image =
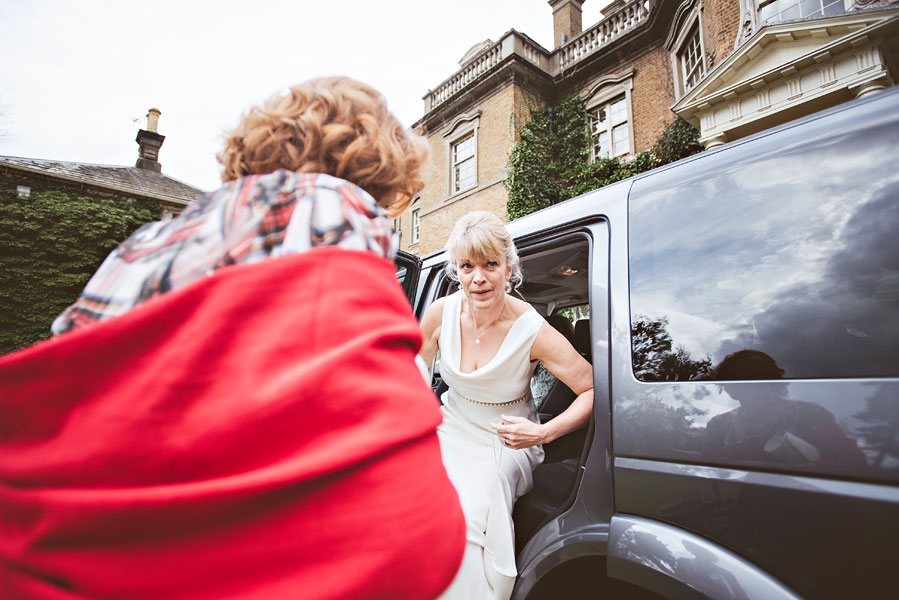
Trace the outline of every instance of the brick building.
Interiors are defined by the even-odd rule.
[[[403,249],[420,256],[441,248],[456,219],[470,210],[491,210],[505,219],[507,195],[503,185],[510,153],[533,106],[552,104],[573,93],[586,100],[592,139],[591,156],[630,158],[650,147],[667,124],[679,115],[699,128],[703,145],[711,148],[813,112],[893,85],[899,76],[899,2],[879,0],[615,0],[603,9],[603,19],[584,29],[581,22],[583,0],[551,0],[555,49],[547,50],[522,33],[510,29],[495,42],[489,39],[472,47],[460,61],[460,69],[424,96],[424,115],[413,127],[430,141],[432,160],[424,175],[426,186],[405,213],[395,221]]]
[[[139,199],[152,201],[159,205],[163,214],[177,214],[191,201],[201,195],[203,191],[163,174],[158,159],[160,149],[165,137],[157,132],[160,110],[150,109],[147,115],[147,128],[139,130],[136,139],[139,147],[138,156],[135,166],[115,166],[9,156],[0,156],[0,185],[15,191],[20,198],[26,198],[33,192],[55,190],[92,196],[128,200]]]

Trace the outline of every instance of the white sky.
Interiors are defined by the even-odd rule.
[[[489,38],[496,42],[511,27],[526,34],[548,49],[552,50],[552,12],[546,0],[399,0],[380,2],[369,0],[258,0],[254,2],[171,0],[140,2],[132,0],[0,0],[0,154],[111,165],[133,165],[137,157],[136,132],[146,125],[146,112],[151,106],[161,109],[159,132],[167,137],[159,154],[164,174],[209,191],[219,186],[219,171],[214,156],[221,146],[223,131],[235,125],[245,110],[290,85],[321,75],[346,75],[367,82],[385,95],[393,112],[408,127],[424,114],[422,96],[458,69],[457,61],[475,44]],[[600,8],[610,0],[585,0],[583,19],[585,29],[600,19]]]

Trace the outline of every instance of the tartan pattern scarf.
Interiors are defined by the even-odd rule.
[[[253,263],[268,258],[303,252],[313,247],[332,246],[373,252],[392,261],[396,252],[396,240],[386,213],[367,192],[349,182],[329,175],[279,170],[269,174],[249,176],[229,183],[192,203],[176,218],[146,224],[112,252],[92,277],[77,301],[56,318],[50,329],[56,335],[122,314],[151,298],[182,287],[225,266],[242,263]]]

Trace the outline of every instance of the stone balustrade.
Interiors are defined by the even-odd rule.
[[[453,75],[423,97],[425,104],[425,113],[440,105],[488,72],[511,55],[516,54],[545,71],[549,71],[549,63],[548,52],[529,38],[515,31],[511,30],[496,43],[482,52],[465,64]]]
[[[559,54],[559,68],[563,71],[610,43],[646,20],[650,14],[654,0],[635,0],[622,6],[620,10],[608,16],[574,38],[557,50]]]
[[[425,115],[478,80],[512,55],[517,55],[554,77],[646,21],[656,0],[632,0],[555,51],[549,52],[526,36],[511,29],[497,42],[463,65],[461,69],[423,97]]]

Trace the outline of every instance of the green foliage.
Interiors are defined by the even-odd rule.
[[[703,146],[698,142],[699,131],[679,116],[675,121],[667,126],[660,135],[653,148],[653,152],[659,162],[659,165],[676,161],[704,150]]]
[[[548,114],[540,108],[531,107],[531,118],[520,133],[520,140],[513,150],[510,159],[510,171],[506,184],[510,199],[507,207],[511,218],[516,218],[553,204],[559,200],[559,187],[556,175],[557,168],[553,163],[553,152],[556,145],[553,134],[550,129],[550,120]]]
[[[679,118],[665,128],[652,148],[639,153],[633,160],[624,162],[616,158],[590,161],[590,139],[585,101],[578,96],[569,96],[553,107],[531,107],[531,119],[521,131],[520,139],[512,151],[506,185],[508,194],[507,213],[511,220],[576,196],[680,159],[703,150],[698,141],[699,132],[690,124]]]
[[[77,196],[58,191],[34,192],[29,199],[18,199],[14,191],[2,190],[0,194],[0,353],[6,353],[32,344],[49,336],[49,327],[55,317],[78,297],[87,281],[109,252],[141,225],[161,217],[158,205],[149,201],[135,201]]]
[[[639,314],[634,320],[631,331],[633,368],[636,376],[643,381],[670,381],[706,379],[710,378],[714,368],[709,356],[696,360],[681,344],[675,347],[671,336],[667,329],[668,325],[668,318],[653,319]]]

